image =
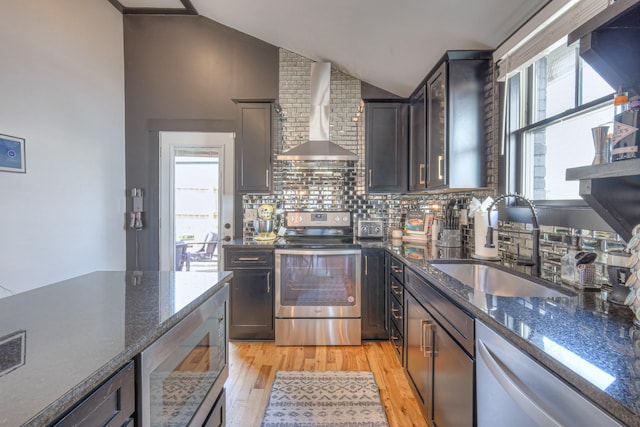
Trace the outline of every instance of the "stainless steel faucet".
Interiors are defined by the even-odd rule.
[[[492,248],[496,247],[493,241],[493,232],[494,228],[491,224],[491,213],[492,209],[498,202],[507,198],[512,197],[524,201],[528,206],[531,212],[532,230],[532,253],[530,258],[521,258],[519,254],[519,245],[518,250],[517,265],[531,266],[531,275],[538,277],[541,275],[541,263],[539,247],[540,233],[538,218],[534,205],[530,200],[518,194],[504,194],[495,199],[488,209],[488,226],[485,247]]]

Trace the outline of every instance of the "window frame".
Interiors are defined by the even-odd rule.
[[[523,162],[523,137],[526,132],[550,125],[604,106],[613,100],[614,92],[581,105],[582,95],[583,74],[579,49],[576,49],[576,57],[574,99],[574,107],[533,123],[534,105],[533,93],[534,77],[534,63],[514,75],[508,75],[505,82],[499,82],[499,111],[505,111],[507,116],[500,114],[499,123],[502,129],[510,129],[518,129],[505,134],[504,142],[500,143],[499,164],[498,190],[500,194],[513,193],[523,194],[524,185],[522,176]],[[581,198],[579,199],[551,200],[532,200],[536,208],[541,223],[567,227],[607,230],[612,228]],[[500,209],[506,220],[530,223],[530,214],[528,208],[521,200],[511,200]],[[522,122],[528,123],[524,126],[518,127]],[[520,102],[524,96],[527,102]],[[515,75],[519,75],[519,79],[514,79]],[[504,105],[508,98],[510,102]]]

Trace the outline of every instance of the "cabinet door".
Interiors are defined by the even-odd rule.
[[[237,191],[243,193],[270,193],[271,185],[271,103],[237,103],[237,138],[235,143],[236,173],[236,181]]]
[[[433,327],[434,343],[434,372],[433,419],[438,427],[459,427],[472,426],[474,419],[473,409],[474,405],[474,362],[458,345],[440,325],[436,323]]]
[[[363,249],[362,255],[362,339],[388,339],[388,331],[386,325],[386,317],[387,295],[384,277],[384,251],[376,249]]]
[[[409,191],[418,191],[425,190],[426,186],[427,161],[426,148],[426,109],[425,88],[423,87],[411,101],[410,107],[409,158],[410,165],[409,186]]]
[[[405,295],[405,305],[407,313],[407,332],[405,337],[406,347],[406,370],[417,391],[422,404],[425,417],[429,420],[433,420],[433,382],[434,378],[433,363],[433,328],[435,324],[434,320],[429,314],[408,291]]]
[[[446,108],[446,97],[447,81],[446,74],[447,64],[445,61],[429,80],[427,84],[427,157],[428,161],[427,174],[427,189],[443,187],[447,186],[447,138],[446,125],[447,121]]]
[[[366,187],[368,192],[406,192],[408,177],[407,171],[408,159],[408,140],[407,123],[408,109],[407,104],[398,103],[368,102],[366,108]]]
[[[229,338],[241,340],[274,340],[274,310],[272,269],[233,269],[234,276],[231,282],[230,303],[230,315]]]

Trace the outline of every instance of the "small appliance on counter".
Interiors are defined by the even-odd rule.
[[[384,236],[383,231],[383,220],[361,219],[357,219],[356,222],[355,234],[357,238],[376,239],[383,239]]]
[[[275,209],[273,205],[265,204],[258,207],[258,219],[253,220],[254,229],[256,233],[254,237],[255,241],[272,241],[277,238],[276,231],[276,222],[274,218]]]
[[[608,301],[615,304],[623,304],[631,291],[625,285],[631,273],[631,269],[625,265],[629,262],[630,254],[623,251],[612,251],[607,254],[607,271],[612,289],[607,298]]]

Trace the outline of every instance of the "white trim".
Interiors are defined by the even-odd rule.
[[[498,69],[498,80],[503,81],[506,75],[529,65],[539,57],[551,46],[566,38],[568,34],[606,8],[609,4],[608,0],[553,0],[513,35],[494,51],[493,57]]]

